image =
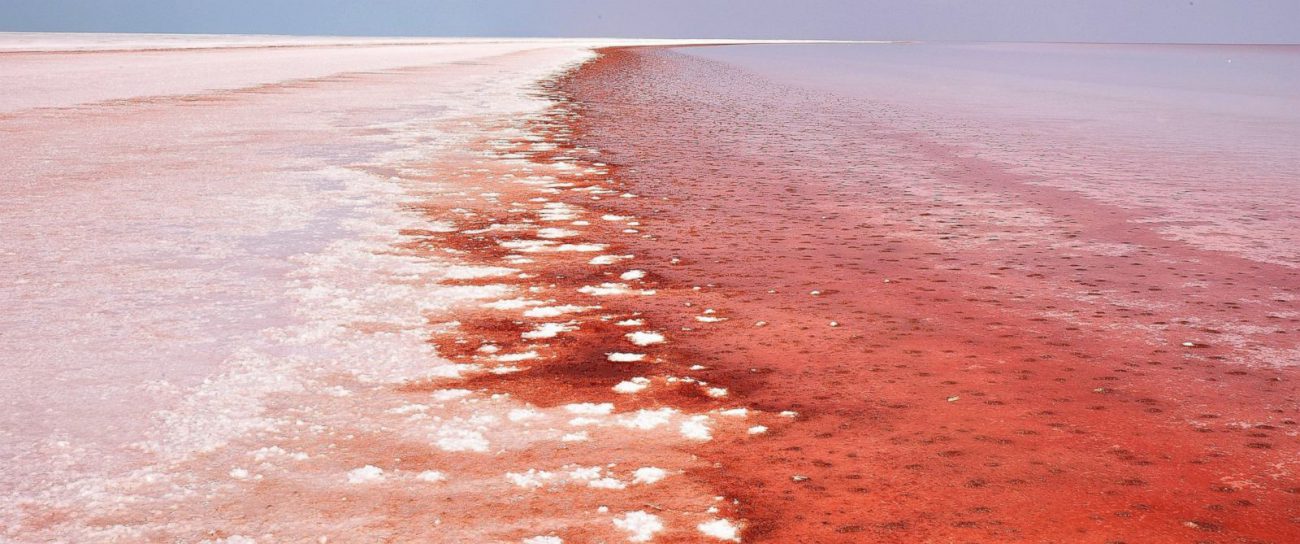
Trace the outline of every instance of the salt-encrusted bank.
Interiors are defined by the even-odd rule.
[[[776,423],[755,412],[726,411],[725,390],[690,377],[689,361],[673,359],[671,334],[638,317],[636,301],[657,295],[653,266],[619,250],[617,236],[641,235],[639,219],[600,213],[592,204],[625,197],[601,165],[568,142],[554,97],[536,86],[593,57],[594,41],[222,43],[188,51],[128,37],[118,46],[10,34],[0,58],[7,96],[3,101],[3,253],[0,292],[8,302],[0,345],[19,366],[6,372],[0,536],[12,541],[346,542],[350,541],[579,542],[595,538],[643,542],[672,536],[736,541],[741,521],[728,518],[730,503],[688,475],[704,468],[684,447]],[[569,378],[590,375],[591,387],[572,387]]]

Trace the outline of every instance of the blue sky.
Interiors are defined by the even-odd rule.
[[[317,0],[0,0],[0,31],[42,31],[307,34],[409,36],[565,36],[885,39],[1048,41],[1278,43],[1300,43],[1300,0],[816,0],[794,1],[760,0],[381,0],[363,1]]]

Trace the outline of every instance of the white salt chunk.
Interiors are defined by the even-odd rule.
[[[506,418],[513,422],[521,422],[539,419],[545,417],[538,411],[526,408],[516,408],[509,411]]]
[[[431,395],[435,401],[444,402],[462,398],[471,394],[471,391],[463,389],[447,389],[434,391]]]
[[[650,331],[636,331],[638,332],[629,333],[624,336],[634,344],[640,346],[646,346],[664,342],[665,338],[661,333]]]
[[[552,338],[561,333],[577,330],[576,326],[570,324],[560,323],[543,323],[534,326],[533,330],[522,333],[521,336],[525,339],[537,339]]]
[[[614,406],[612,403],[576,403],[563,406],[565,410],[573,414],[588,415],[608,415],[613,412]]]
[[[739,529],[730,520],[722,519],[717,519],[712,521],[701,523],[696,528],[702,533],[715,539],[739,542]]]
[[[539,471],[535,469],[529,469],[527,472],[521,473],[510,472],[505,475],[506,480],[519,487],[529,489],[536,489],[544,486],[546,482],[554,478],[555,474],[545,471]]]
[[[637,290],[629,289],[626,284],[618,283],[608,283],[603,283],[598,286],[584,286],[578,289],[579,292],[595,296],[607,296],[632,294],[649,295],[653,295],[657,292],[653,290]]]
[[[656,483],[667,477],[667,471],[657,467],[643,467],[635,470],[633,476],[633,483],[643,484],[647,485]]]
[[[546,239],[554,239],[571,237],[579,234],[579,232],[573,230],[550,227],[538,229],[537,234],[538,237]]]
[[[539,354],[535,351],[528,351],[528,352],[498,355],[494,357],[495,360],[503,362],[515,362],[539,358]]]
[[[624,427],[642,430],[650,430],[669,423],[672,417],[678,412],[671,408],[661,408],[654,410],[638,410],[635,414],[630,417],[621,418],[618,423]]]
[[[440,449],[450,452],[472,451],[477,452],[486,452],[489,444],[485,437],[479,432],[467,429],[445,428],[439,430],[439,436],[435,442]]]
[[[626,488],[626,484],[618,479],[606,477],[589,481],[587,485],[592,488],[603,489],[622,489]]]
[[[620,260],[632,258],[630,255],[625,256],[611,255],[600,255],[589,260],[589,264],[594,265],[608,265],[613,264]]]
[[[352,470],[347,473],[347,481],[351,484],[361,484],[381,482],[385,480],[384,470],[372,465],[366,465],[366,466]]]
[[[563,244],[555,248],[556,251],[567,252],[596,252],[605,250],[608,246],[607,244],[599,244],[590,243],[586,244]]]
[[[445,474],[439,471],[431,470],[427,470],[419,473],[416,477],[417,480],[430,483],[435,483],[447,480],[447,478]]]
[[[630,380],[623,381],[613,387],[613,390],[618,393],[627,394],[637,393],[647,388],[650,384],[650,380],[644,377],[635,377]]]
[[[632,511],[613,519],[613,525],[629,534],[629,542],[647,542],[653,539],[655,533],[664,530],[664,526],[659,516],[642,511]]]
[[[711,432],[707,425],[708,421],[707,416],[694,416],[680,424],[679,431],[684,437],[694,440],[706,441],[712,438]]]
[[[529,309],[523,313],[524,317],[535,318],[550,318],[559,316],[568,313],[576,313],[585,311],[592,308],[588,306],[564,305],[558,306],[540,307]]]

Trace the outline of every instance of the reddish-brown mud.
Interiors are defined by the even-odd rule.
[[[656,295],[621,303],[602,299],[602,315],[638,312],[652,327],[672,334],[652,365],[612,367],[602,357],[621,330],[612,324],[591,325],[548,348],[565,352],[540,373],[483,377],[527,400],[545,405],[575,398],[613,398],[608,387],[633,375],[685,374],[687,364],[707,367],[692,374],[730,391],[727,401],[767,412],[797,411],[798,417],[760,437],[720,438],[697,449],[716,469],[699,474],[737,504],[746,542],[1291,542],[1300,540],[1296,372],[1275,359],[1297,346],[1296,270],[1163,239],[1129,210],[1032,183],[1003,165],[966,156],[893,119],[900,114],[884,107],[790,87],[666,50],[611,50],[553,89],[576,113],[541,131],[572,133],[578,145],[598,149],[618,187],[640,197],[581,202],[588,210],[635,217],[644,225],[634,234],[611,230],[596,238],[620,244],[606,253],[634,253]],[[575,287],[613,280],[586,267],[559,261],[529,268],[551,282]],[[635,400],[640,405],[722,406],[697,390],[681,388]],[[485,317],[465,321],[472,331],[516,338],[528,324]],[[695,319],[705,307],[729,320],[704,326]]]

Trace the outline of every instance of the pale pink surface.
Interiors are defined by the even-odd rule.
[[[9,91],[0,96],[0,115],[34,108],[63,107],[115,100],[139,100],[150,97],[236,89],[350,73],[429,65],[433,57],[440,63],[463,61],[519,50],[519,46],[508,44],[381,45],[348,45],[323,44],[313,47],[267,47],[245,46],[217,49],[108,51],[65,53],[52,60],[50,53],[4,52],[4,70],[0,74],[0,86]]]
[[[88,53],[0,53],[5,114],[0,119],[5,144],[0,149],[0,256],[0,352],[5,353],[0,422],[0,489],[19,493],[132,465],[142,449],[137,442],[182,439],[179,450],[220,442],[230,422],[197,420],[188,431],[158,424],[192,395],[187,389],[247,360],[320,356],[329,346],[284,341],[281,329],[322,319],[288,294],[308,280],[305,257],[345,240],[371,235],[362,219],[393,207],[395,190],[360,165],[384,162],[385,153],[434,150],[436,135],[417,127],[469,107],[476,93],[497,102],[481,111],[512,111],[510,90],[583,53],[562,45],[518,57],[537,45],[501,43],[351,48],[219,49]],[[362,277],[361,265],[331,273]],[[366,319],[364,300],[355,303],[355,319]],[[489,70],[456,65],[467,60],[485,64]],[[209,407],[222,418],[229,406]]]
[[[712,416],[672,410],[655,413],[651,423],[601,407],[534,406],[466,380],[494,366],[455,363],[441,356],[457,326],[451,309],[528,295],[508,266],[474,266],[454,250],[422,242],[429,232],[452,232],[478,219],[465,208],[496,200],[506,186],[539,218],[552,189],[529,181],[536,176],[583,175],[571,165],[509,152],[521,140],[554,147],[533,129],[554,105],[536,85],[591,57],[594,40],[525,40],[421,45],[249,47],[253,38],[231,37],[238,47],[191,47],[125,36],[52,45],[52,49],[119,49],[113,51],[0,53],[0,79],[8,91],[0,109],[0,233],[0,348],[4,373],[0,381],[0,540],[23,542],[123,542],[514,541],[568,529],[603,539],[627,536],[616,522],[642,508],[648,495],[683,514],[662,514],[678,531],[693,532],[715,502],[711,489],[680,478],[660,488],[630,481],[638,468],[657,467],[678,476],[700,462],[681,448]],[[528,478],[540,471],[553,475],[534,487]]]
[[[1109,204],[1141,210],[1170,237],[1276,264],[1300,267],[1300,214],[1300,92],[1300,46],[1228,46],[993,44],[908,44],[801,48],[778,46],[730,47],[687,50],[689,54],[720,59],[794,82],[879,104],[884,114],[905,119],[942,144],[962,147],[964,154],[1014,165],[1041,184],[1081,193]]]

